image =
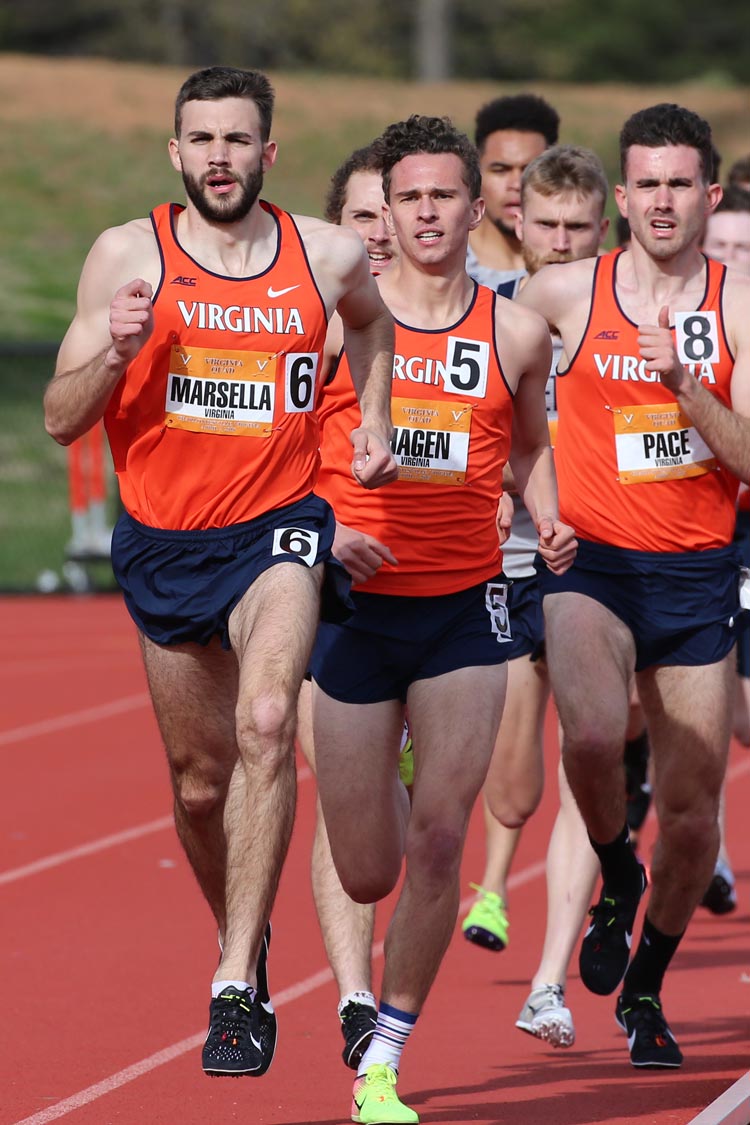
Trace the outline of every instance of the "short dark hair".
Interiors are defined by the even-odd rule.
[[[212,66],[195,72],[186,79],[178,93],[175,105],[175,135],[178,139],[181,131],[183,106],[189,101],[210,101],[228,98],[245,98],[254,102],[259,114],[261,134],[264,143],[269,139],[271,128],[275,94],[269,80],[262,72],[225,66]]]
[[[542,134],[548,146],[558,143],[560,119],[556,110],[540,96],[529,93],[500,97],[483,105],[476,114],[475,123],[475,144],[481,152],[485,139],[492,133],[503,130],[511,130]]]
[[[623,180],[626,176],[626,166],[629,149],[635,145],[653,148],[683,145],[696,149],[699,155],[702,174],[706,183],[714,182],[713,178],[718,155],[713,143],[710,124],[695,112],[673,103],[661,103],[636,112],[625,122],[620,133],[620,163]]]
[[[467,136],[456,128],[448,117],[433,117],[414,114],[407,120],[391,124],[384,132],[378,142],[382,146],[383,186],[385,199],[389,200],[391,172],[394,166],[407,156],[417,154],[453,154],[459,157],[463,166],[463,180],[467,187],[472,201],[478,198],[481,192],[481,175],[477,150]]]
[[[750,184],[750,154],[736,160],[729,169],[728,178],[728,183],[730,186],[737,185]]]
[[[379,138],[366,146],[356,149],[339,167],[334,173],[331,179],[325,201],[325,219],[331,223],[340,224],[342,212],[350,179],[356,172],[370,172],[380,174],[383,168],[383,158],[382,145]]]
[[[599,194],[603,208],[608,194],[608,182],[602,162],[592,150],[573,145],[556,145],[548,148],[528,165],[523,171],[521,192],[523,201],[527,190],[533,190],[544,196],[550,196],[562,192],[574,192],[579,198]]]
[[[714,214],[722,212],[750,212],[750,191],[744,189],[736,185],[730,184],[724,191],[723,196],[713,213]]]

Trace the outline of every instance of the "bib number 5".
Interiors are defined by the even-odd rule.
[[[463,396],[482,398],[486,397],[488,372],[489,342],[448,336],[444,381],[445,391]]]

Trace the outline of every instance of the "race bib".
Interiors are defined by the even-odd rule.
[[[393,398],[392,403],[392,416],[394,431],[391,445],[399,470],[399,479],[446,485],[461,485],[465,482],[468,460],[471,426],[472,406],[468,403],[402,399]]]
[[[276,391],[277,356],[262,353],[193,347],[188,349],[180,345],[172,345],[165,408],[165,424],[174,428],[206,433],[266,437],[270,437],[274,414]]]
[[[716,467],[715,456],[686,416],[676,405],[661,404],[652,406],[633,406],[613,411],[617,460],[620,484],[646,483],[704,475]]]
[[[701,310],[690,312],[678,312],[674,313],[676,349],[680,362],[687,365],[694,364],[715,363],[719,358],[719,343],[716,310]]]

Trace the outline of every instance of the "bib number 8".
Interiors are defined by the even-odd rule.
[[[675,313],[675,329],[678,357],[681,363],[687,364],[713,362],[718,358],[719,351],[716,312],[712,310]]]

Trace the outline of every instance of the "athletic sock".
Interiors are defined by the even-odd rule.
[[[417,1021],[417,1014],[408,1013],[381,1002],[378,1014],[376,1028],[371,1041],[359,1065],[358,1076],[363,1075],[370,1066],[377,1064],[385,1064],[398,1071],[402,1051]]]
[[[344,1009],[350,1002],[356,1004],[369,1006],[377,1010],[377,1002],[373,994],[366,990],[355,990],[342,997],[338,1005],[338,1015],[340,1017]]]
[[[229,988],[233,988],[239,991],[249,989],[251,993],[251,1000],[255,999],[256,990],[246,981],[230,980],[220,980],[212,983],[211,989],[212,993],[212,998],[216,998],[224,991]]]
[[[642,886],[641,869],[631,844],[628,827],[626,823],[618,836],[609,843],[603,844],[596,841],[589,835],[589,840],[600,861],[603,879],[608,891],[615,894],[630,894],[640,890]]]
[[[681,940],[684,933],[677,936],[666,935],[657,929],[646,916],[644,920],[642,935],[638,947],[626,973],[623,984],[623,991],[631,995],[640,993],[659,994],[661,990],[665,972]]]

